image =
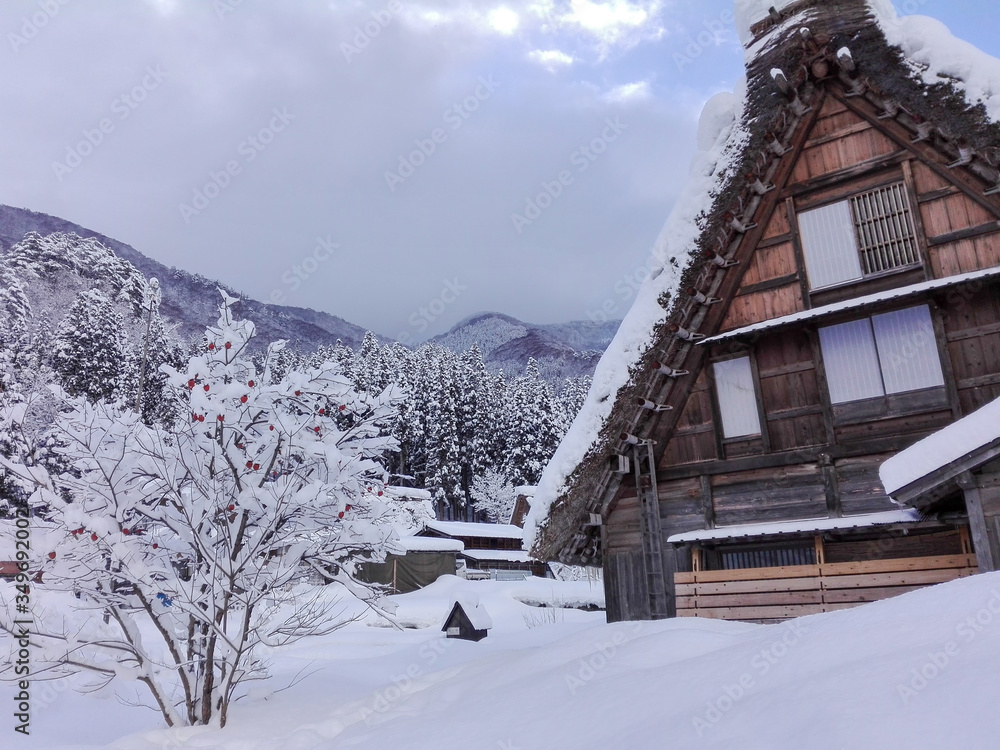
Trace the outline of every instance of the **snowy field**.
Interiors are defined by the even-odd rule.
[[[332,634],[273,653],[273,677],[235,706],[228,728],[161,729],[158,714],[105,697],[81,696],[67,690],[36,690],[30,739],[6,732],[2,748],[157,750],[171,749],[292,750],[347,748],[501,750],[556,748],[732,748],[770,750],[807,747],[811,750],[993,748],[1000,746],[1000,575],[987,573],[863,607],[766,626],[685,619],[647,623],[604,624],[604,613],[536,606],[523,603],[600,601],[601,591],[586,582],[469,582],[448,576],[425,590],[395,598],[398,620],[411,626],[401,630],[360,621]],[[480,644],[445,639],[438,626],[456,596],[476,595],[493,620],[495,630]]]

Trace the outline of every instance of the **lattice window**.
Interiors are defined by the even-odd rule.
[[[903,183],[896,183],[856,195],[848,199],[803,212],[799,216],[799,224],[810,286],[814,289],[862,279],[867,276],[917,264],[920,260],[913,224],[912,212]]]
[[[899,267],[919,263],[919,257],[910,209],[904,185],[897,183],[852,197],[850,201],[855,227],[859,253],[865,275],[873,274]]]

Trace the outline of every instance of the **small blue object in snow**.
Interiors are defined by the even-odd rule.
[[[172,600],[164,593],[161,592],[156,595],[156,598],[160,600],[164,607],[168,607],[172,606]]]

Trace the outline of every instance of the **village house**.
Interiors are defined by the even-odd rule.
[[[882,0],[800,0],[763,11],[748,24],[746,89],[710,100],[702,117],[699,162],[654,251],[654,269],[596,372],[594,389],[539,484],[525,528],[535,557],[603,566],[609,621],[697,616],[765,622],[852,606],[998,567],[1000,553],[1000,431],[996,431],[1000,386],[1000,125],[965,82],[934,74],[934,38],[919,48],[920,60],[907,58]]]

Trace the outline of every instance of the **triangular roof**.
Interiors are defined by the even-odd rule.
[[[587,563],[599,558],[600,527],[593,523],[594,514],[606,515],[623,478],[609,470],[608,457],[624,448],[620,435],[626,433],[649,439],[668,433],[676,412],[659,413],[636,406],[640,399],[666,404],[674,388],[691,390],[691,378],[664,376],[658,366],[696,373],[705,349],[682,337],[685,330],[710,335],[719,331],[722,314],[690,294],[694,289],[710,298],[734,287],[723,260],[746,258],[760,239],[760,231],[736,231],[732,218],[771,214],[778,191],[760,192],[787,179],[829,82],[849,89],[870,107],[900,109],[895,121],[921,142],[909,148],[932,149],[966,165],[954,179],[965,180],[981,195],[984,183],[1000,182],[1000,173],[993,165],[1000,162],[1000,61],[955,38],[938,22],[922,17],[898,18],[888,0],[798,0],[776,4],[766,0],[737,0],[738,24],[743,17],[747,80],[734,94],[716,95],[705,107],[699,129],[699,148],[690,180],[652,250],[653,269],[596,370],[586,402],[541,478],[525,528],[525,537],[537,557]],[[656,446],[659,460],[667,442],[661,439]]]

